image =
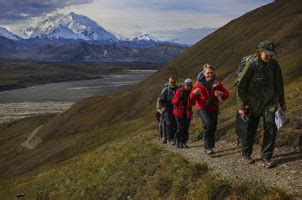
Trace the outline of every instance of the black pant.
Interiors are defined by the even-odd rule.
[[[264,134],[262,147],[261,156],[264,159],[270,160],[272,158],[274,147],[277,129],[277,128],[274,121],[275,117],[275,113],[273,112],[266,111],[263,117],[264,130]],[[256,134],[258,125],[260,120],[260,117],[254,116],[250,116],[249,119],[249,125],[247,138],[247,142],[243,142],[242,146],[243,156],[246,155],[250,156],[252,154],[253,148],[254,138]]]
[[[171,113],[173,112],[168,110],[164,112],[164,118],[166,126],[166,132],[167,138],[170,142],[171,141],[175,140],[175,135],[177,127],[176,128],[176,123],[175,116]]]
[[[217,127],[218,112],[207,112],[207,111],[203,109],[199,109],[198,112],[198,114],[204,124],[204,148],[207,149],[211,149],[215,147],[215,134]]]
[[[188,140],[189,134],[189,127],[191,119],[185,114],[183,114],[182,118],[176,117],[177,126],[176,137],[176,141],[179,143],[186,144]]]

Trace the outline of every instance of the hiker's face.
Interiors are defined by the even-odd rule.
[[[192,86],[184,86],[184,89],[187,91],[191,90]]]
[[[214,73],[212,69],[206,69],[205,71],[205,75],[206,81],[214,80],[213,79],[214,77]]]
[[[173,88],[175,87],[175,83],[176,84],[174,79],[169,79],[169,85],[172,89]]]
[[[266,63],[267,63],[271,60],[272,56],[266,55],[264,51],[260,51],[260,56],[262,60]]]

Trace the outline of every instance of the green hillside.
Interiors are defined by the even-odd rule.
[[[98,197],[120,199],[131,198],[140,199],[144,198],[197,199],[221,199],[225,198],[234,199],[288,199],[289,197],[281,190],[250,183],[243,185],[238,185],[223,179],[210,170],[202,163],[189,163],[185,158],[168,152],[151,142],[157,135],[157,129],[154,117],[156,99],[160,93],[163,85],[170,74],[175,74],[180,82],[188,77],[195,77],[200,70],[203,63],[210,63],[216,67],[217,75],[231,92],[231,98],[221,106],[220,114],[218,136],[222,140],[235,141],[234,122],[235,104],[234,85],[234,74],[239,64],[240,58],[253,52],[258,43],[266,38],[277,43],[278,59],[281,65],[285,81],[286,100],[291,123],[288,132],[278,137],[278,146],[286,145],[297,146],[302,131],[294,128],[296,122],[301,115],[302,85],[301,67],[302,59],[302,2],[298,0],[280,0],[250,12],[226,25],[193,46],[161,70],[139,84],[132,87],[125,92],[112,96],[87,98],[77,103],[69,110],[55,117],[49,118],[37,135],[42,139],[42,143],[34,149],[29,151],[16,148],[21,141],[16,141],[14,137],[7,137],[8,133],[28,121],[23,121],[0,126],[0,142],[12,142],[11,154],[5,154],[5,159],[0,164],[0,173],[3,191],[2,195],[6,198],[18,193],[25,193],[28,198],[66,198],[70,197],[92,199]],[[195,136],[202,129],[199,120],[193,120],[191,137]],[[38,121],[30,127],[20,131],[20,135],[28,134],[43,123]],[[181,174],[181,178],[176,174]]]

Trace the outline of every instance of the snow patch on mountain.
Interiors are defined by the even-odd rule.
[[[47,35],[51,38],[58,39],[63,39],[61,38],[68,39],[79,39],[79,36],[67,27],[65,26],[60,25],[49,34]]]
[[[132,39],[134,41],[149,41],[160,42],[161,40],[157,37],[156,37],[153,35],[149,33],[142,33]]]
[[[4,27],[0,27],[0,36],[4,37],[11,40],[18,40],[21,38],[16,35],[12,33],[5,28]]]

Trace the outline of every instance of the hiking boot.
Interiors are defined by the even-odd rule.
[[[204,153],[205,151],[206,155],[210,155],[214,154],[214,151],[211,149],[204,149]]]
[[[167,139],[163,137],[161,140],[162,145],[163,144],[166,144],[167,143]]]
[[[255,159],[254,161],[249,155],[244,155],[243,157],[243,161],[247,164],[251,164],[255,163]]]
[[[276,167],[276,163],[274,161],[266,159],[262,159],[262,165],[267,168],[271,168]]]
[[[183,143],[183,148],[189,148],[187,144],[185,143]]]

